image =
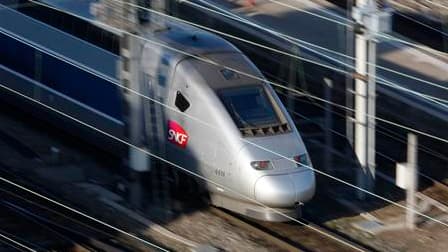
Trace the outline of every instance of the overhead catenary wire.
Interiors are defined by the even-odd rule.
[[[298,94],[307,96],[312,98],[349,111],[353,112],[356,110],[321,98],[308,93],[299,91],[293,88],[290,88],[254,75],[246,73],[234,68],[223,65],[206,58],[180,50],[178,49],[150,39],[139,36],[138,37],[145,41],[194,58],[209,64],[222,67],[247,77],[264,82],[268,82],[272,85]],[[138,95],[151,100],[158,104],[162,104],[160,102],[147,96],[140,94],[134,90],[124,86],[116,80],[84,65],[67,58],[56,53],[45,49],[23,38],[12,35],[0,28],[0,33],[3,33],[8,36],[14,37],[36,49],[44,52],[65,62],[77,67],[106,80],[115,85],[123,88]],[[397,127],[402,128],[427,137],[446,143],[448,143],[448,140],[428,133],[426,132],[409,127],[384,119],[367,114],[368,117],[373,118]],[[109,28],[118,32],[124,32],[135,37],[137,35],[119,29],[106,24],[102,24]],[[53,9],[64,12],[64,11],[40,2],[35,3]],[[67,14],[75,16],[80,19],[87,21],[89,21],[89,19],[75,14],[66,12]]]
[[[238,18],[238,20],[244,21],[244,19],[243,18],[239,18],[238,16],[223,9],[214,5],[211,6],[213,6],[221,11],[222,11],[228,14],[228,15],[218,12],[212,9],[207,8],[196,4],[189,1],[183,1],[191,4],[197,7],[206,9],[213,12],[233,19]],[[426,82],[429,84],[445,89],[448,89],[448,88],[434,83],[429,82],[425,80],[421,79],[401,73],[400,72],[385,68],[381,66],[376,66],[384,70],[390,71],[400,75],[409,77],[419,81]],[[426,96],[422,95],[426,98],[430,98],[434,99],[436,103],[442,106],[446,107],[446,104],[441,103],[437,102],[440,101],[445,102],[445,100],[430,96]],[[382,84],[395,88],[402,89],[404,88],[397,86],[394,84],[388,81],[383,79],[385,83]],[[317,47],[320,49],[324,49],[336,54],[340,53],[325,48]],[[256,26],[263,29],[264,28],[259,25],[249,21],[249,24]],[[211,5],[210,3],[199,0],[201,2],[206,4]],[[269,32],[275,33],[279,33],[268,29]],[[419,94],[413,91],[410,92],[413,93],[417,95],[419,95]],[[304,42],[307,43],[307,42],[299,40],[300,42]],[[369,65],[373,65],[369,62],[368,63]],[[293,39],[295,38],[291,37],[289,38]],[[355,59],[352,57],[348,57],[353,59]]]
[[[420,143],[418,147],[418,149],[428,154],[438,158],[445,161],[448,161],[448,157],[440,153],[436,152],[429,147],[426,146]],[[390,133],[392,131],[378,125],[377,126],[377,132],[378,132],[395,140],[397,140],[403,143],[407,142],[401,138],[394,132]],[[326,111],[328,110],[328,109],[321,105],[322,104],[307,102],[322,109]],[[343,118],[346,118],[346,115],[342,114],[339,113],[331,109],[331,113]],[[293,99],[300,102],[304,102],[304,100],[298,100],[297,94],[296,94],[292,96]],[[282,95],[286,95],[283,91],[279,90],[276,90],[276,92],[281,94]]]
[[[423,51],[426,51],[431,54],[443,57],[447,57],[448,55],[448,53],[444,52],[438,51],[434,49],[421,45],[415,43],[404,39],[393,36],[389,34],[383,33],[379,32],[381,33],[374,33],[379,37],[389,40],[393,40],[409,46],[417,48]]]
[[[435,50],[431,48],[423,46],[413,42],[404,40],[399,38],[395,36],[391,36],[383,33],[373,33],[381,37],[385,38],[389,40],[393,40],[399,42],[412,46],[431,53],[443,56],[447,56],[448,54],[448,53],[443,52]],[[342,25],[340,21],[332,19],[328,17],[314,13],[312,15],[328,21],[338,24]],[[287,4],[273,0],[268,0],[274,2],[275,2],[280,5],[288,8],[303,12],[303,10],[297,7]],[[344,25],[351,28],[354,28],[348,24]],[[347,19],[348,18],[342,17],[339,18],[343,19]],[[308,12],[310,11],[305,11]]]
[[[220,35],[224,36],[257,46],[258,47],[269,50],[313,64],[336,71],[340,73],[352,76],[353,73],[333,66],[312,60],[264,45],[223,32],[195,23],[159,12],[154,10],[130,3],[126,4],[155,13],[185,23],[210,31],[214,32]],[[376,75],[377,82],[386,86],[416,95],[431,102],[433,102],[444,107],[448,108],[448,100],[443,99],[427,94],[422,94],[411,89],[402,87],[383,78]],[[378,66],[383,70],[387,71],[425,83],[443,89],[448,90],[448,87],[447,87],[428,81],[390,69],[384,67]],[[298,45],[315,53],[331,61],[335,62],[351,69],[355,70],[354,66],[340,60],[336,59],[317,51],[303,45]],[[219,14],[226,15],[208,8],[195,4],[188,0],[184,0],[183,3],[188,3],[197,7],[209,10]],[[246,22],[248,25],[252,23],[240,17],[238,20],[242,22]],[[113,0],[111,1],[122,2],[121,0]],[[376,66],[375,64],[369,63],[369,65]],[[323,48],[319,46],[319,50]],[[367,77],[371,74],[367,73]],[[269,28],[264,30],[269,31]],[[333,51],[332,51],[332,53],[338,53]],[[262,28],[259,25],[258,28]],[[329,49],[325,49],[330,51]]]
[[[376,76],[377,82],[383,85],[409,93],[420,97],[443,107],[448,108],[448,100],[443,99],[430,95],[420,93],[408,88],[405,88],[381,77]],[[387,71],[403,76],[440,88],[448,90],[448,87],[447,87],[431,82],[412,76],[390,69],[380,66],[377,67],[382,68],[380,69]],[[185,23],[196,26],[200,28],[206,29],[224,36],[227,36],[247,43],[247,40],[239,38],[235,36],[225,33],[194,23],[181,19],[177,18],[164,14],[165,15],[176,19]],[[355,67],[347,63],[340,60],[335,59],[312,49],[308,47],[301,45],[297,45],[305,48],[326,58],[337,63],[345,66],[354,70],[355,70]],[[234,15],[226,15],[209,8],[199,5],[187,0],[184,0],[183,3],[188,3],[196,7],[203,8],[218,14],[223,15],[229,18],[235,19]],[[236,17],[237,20],[257,27],[265,30],[275,34],[281,37],[278,32],[267,29],[260,26],[240,17]],[[282,54],[305,61],[311,63],[315,64],[317,61],[306,59],[302,57],[288,53],[284,51],[281,51]],[[338,68],[335,70],[334,67],[325,64],[321,64],[322,67],[326,67],[344,74],[351,75],[352,73]],[[277,52],[279,51],[268,46],[268,49]],[[333,53],[338,54],[340,53],[324,48],[327,50]],[[368,61],[368,65],[376,66],[376,65],[369,62]],[[262,47],[257,43],[250,43],[258,46]],[[314,45],[320,49],[324,49],[322,47]],[[367,77],[371,74],[367,73]],[[115,1],[121,1],[119,0],[112,0]],[[203,2],[202,0],[197,0]],[[263,48],[266,49],[264,45]],[[353,57],[349,57],[353,59]],[[222,9],[219,10],[223,11]]]
[[[337,105],[339,104],[335,104],[333,105]],[[148,98],[147,96],[146,98]],[[128,91],[129,91],[129,90],[128,89]]]
[[[353,24],[355,24],[355,20],[354,22],[349,16],[345,17],[336,13],[333,11],[324,9],[320,9],[319,11],[331,16],[338,18],[336,19],[341,19],[348,23]],[[291,0],[299,3],[300,2],[304,2],[301,0]],[[270,0],[268,1],[275,2],[273,1],[278,2],[280,1],[274,0]]]
[[[241,137],[242,141],[289,161],[302,166],[322,175],[328,177],[352,188],[362,191],[367,194],[385,201],[398,207],[412,211],[421,216],[448,227],[448,224],[447,224],[428,215],[421,213],[414,209],[404,206],[386,198],[354,185],[344,180],[313,168],[305,164],[298,162],[293,159],[254,143]],[[189,56],[217,66],[224,66],[208,59],[202,58],[192,54],[189,54],[176,48],[170,47],[164,44],[114,27],[104,24],[110,28],[140,39],[169,49]],[[190,115],[182,113],[175,108],[156,100],[142,94],[136,91],[118,84],[121,87],[139,96],[153,101],[157,104],[166,107],[166,108],[205,125],[214,128],[215,130],[219,130],[219,128]],[[151,153],[143,149],[132,145],[123,140],[111,135],[106,132],[103,132],[114,139],[127,145],[143,152],[158,159],[161,159],[156,155]],[[210,183],[217,185],[219,184],[208,179],[202,176],[178,166],[173,165],[183,170],[187,173],[201,178]],[[265,82],[266,80],[240,71],[232,68],[226,67],[228,69]],[[76,14],[66,12],[55,7],[49,6],[40,2],[40,4],[66,13],[70,15],[77,16]],[[84,125],[87,126],[89,125],[69,115],[64,115]],[[4,88],[21,96],[25,96],[3,85],[0,85]],[[36,102],[56,112],[59,111],[45,104],[35,101]],[[171,164],[175,164],[162,158],[161,161],[165,160]],[[85,17],[78,16],[79,18],[86,19]],[[219,185],[225,187],[223,188],[229,189],[227,186]],[[30,97],[24,97],[32,100]],[[99,131],[101,133],[100,129],[94,129]],[[260,203],[259,204],[265,207],[267,207]],[[242,197],[247,198],[243,194]],[[250,200],[254,200],[249,198]]]
[[[273,211],[291,220],[307,227],[326,236],[354,249],[360,251],[364,251],[323,231],[308,225],[277,210],[271,208],[253,199],[238,192],[227,186],[213,181],[203,176],[189,170],[175,163],[141,148],[97,128],[72,116],[65,113],[28,96],[14,90],[0,83],[0,87],[10,92],[20,96],[30,101],[42,106],[51,111],[63,116],[97,132],[102,134],[130,147],[135,149],[177,168],[189,174],[207,182],[226,189],[253,203],[257,204]],[[8,184],[12,185],[36,196],[46,200],[52,203],[80,214],[80,215],[85,216],[77,210],[56,201],[18,184],[0,176],[0,180]],[[168,251],[159,247],[155,247],[164,251]],[[121,233],[119,229],[115,230]],[[131,235],[137,237],[135,235]]]
[[[247,43],[266,49],[307,62],[318,65],[322,67],[328,68],[337,72],[344,74],[352,75],[352,73],[335,67],[312,60],[301,57],[287,52],[263,45],[254,42],[249,40],[244,39],[225,33],[191,22],[178,18],[174,17],[158,11],[147,8],[134,4],[127,2],[123,2],[120,0],[113,0],[111,1],[119,2],[141,9],[145,10],[185,23],[217,33],[221,35],[233,38],[241,41]],[[410,89],[402,87],[390,81],[384,79],[380,77],[377,77],[378,83],[406,92],[419,96],[422,98],[441,106],[448,108],[448,101],[440,98],[425,94],[420,93]],[[354,67],[346,63],[329,57],[311,49],[306,48],[317,53],[326,58],[346,66],[350,68],[354,68]],[[447,88],[434,83],[430,84],[440,87]],[[188,1],[182,1],[185,2],[190,2]],[[34,2],[34,0],[29,1]]]
[[[376,125],[377,129],[377,132],[390,138],[398,141],[402,143],[406,143],[406,140],[405,140],[401,138],[394,132],[379,125]],[[418,147],[418,149],[428,154],[438,158],[444,161],[448,161],[448,157],[440,153],[434,151],[429,147],[425,145],[420,143]],[[293,111],[291,112],[307,120],[312,121],[317,124],[323,127],[321,124],[296,112],[297,111]],[[337,112],[333,110],[330,110],[331,113],[338,116],[342,118],[346,118],[346,115]],[[318,107],[325,111],[329,110],[320,104],[313,103],[313,105]],[[337,135],[346,137],[346,136],[332,129],[329,130],[331,131]],[[298,97],[292,96],[293,99],[300,102],[303,102],[303,100],[299,100]],[[282,95],[286,96],[287,94],[278,90],[276,91]]]
[[[325,101],[325,100],[318,97],[312,96],[303,92],[298,91],[297,93],[312,97],[314,99],[316,99],[325,102]],[[330,102],[333,106],[337,106],[344,109],[349,109],[341,105],[333,103]],[[94,71],[87,71],[93,74],[97,75],[99,74]],[[105,80],[107,80],[114,83],[116,81],[109,78]],[[82,67],[80,67],[84,70],[89,70],[84,66]],[[257,78],[257,77],[245,74],[248,76],[253,78]],[[72,62],[65,60],[67,62],[71,64],[73,64]],[[57,56],[60,60],[61,55]],[[277,85],[282,88],[284,87],[281,85]],[[184,52],[179,52],[185,54],[187,54]],[[98,76],[102,78],[105,76]],[[121,86],[117,81],[116,84],[120,85]],[[170,49],[174,49],[175,48],[171,48],[167,47]],[[351,109],[349,110],[353,111],[355,110]],[[37,48],[35,48],[39,50],[41,49]],[[259,78],[258,78],[258,79],[262,80]],[[147,98],[149,97],[144,97]],[[328,102],[330,101],[326,101],[327,102]],[[409,128],[404,128],[407,129]],[[223,67],[225,67],[224,65]],[[271,84],[273,84],[272,82]]]
[[[11,92],[37,103],[57,113],[76,121],[81,124],[97,131],[125,144],[143,151],[144,150],[136,146],[133,146],[126,142],[120,139],[98,129],[75,118],[71,116],[49,106],[41,102],[31,98],[5,86],[0,83],[0,87],[4,88]],[[4,178],[0,177],[0,181],[2,181],[20,188],[39,197],[46,199],[53,203],[78,213],[77,211],[45,196],[41,195],[15,183]],[[192,175],[198,176],[203,179],[211,183],[213,183],[227,189],[232,190],[223,185],[220,185],[200,175],[191,172],[171,162],[148,152],[145,153],[159,159],[179,168]],[[313,227],[309,226],[302,222],[298,220],[291,218],[292,221],[295,221],[313,230],[338,241],[359,251],[363,251],[354,247],[350,244],[338,239],[338,238],[331,235]],[[245,197],[249,200],[253,200],[243,195],[240,196]],[[279,214],[289,217],[278,211]],[[258,203],[267,208],[268,207],[260,203]],[[167,105],[160,103],[160,105]],[[257,203],[256,200],[254,203]]]
[[[24,250],[32,252],[36,252],[38,251],[12,238],[5,235],[0,231],[0,238],[6,241],[5,243],[19,250]],[[14,246],[10,245],[13,244]]]
[[[164,249],[157,245],[143,239],[111,225],[105,222],[90,216],[82,212],[70,207],[64,205],[58,202],[54,201],[49,198],[46,199],[49,200],[49,201],[62,207],[78,214],[86,218],[94,221],[112,229],[118,232],[128,236],[137,240],[147,245],[149,245],[160,250],[165,251],[169,251]],[[6,181],[11,182],[2,177],[0,177],[0,180]],[[32,192],[33,191],[27,190],[24,191]],[[15,185],[15,186],[17,185],[13,183],[9,183]],[[7,88],[7,87],[0,84],[2,86]],[[42,195],[37,195],[39,196],[41,196]],[[34,194],[36,195],[37,194],[33,193]]]
[[[282,2],[275,0],[268,0],[268,1],[288,8],[311,15],[330,22],[343,26],[348,27],[353,27],[354,22],[351,20],[341,16],[339,16],[336,14],[329,14],[336,18],[344,20],[346,22],[339,21],[332,18],[327,17],[323,15],[318,14],[292,5],[284,2]],[[327,12],[323,12],[327,14],[329,13]],[[349,24],[345,23],[347,22],[351,23]]]
[[[22,200],[30,204],[46,210],[78,224],[96,232],[100,233],[106,236],[115,239],[117,237],[107,232],[93,226],[85,223],[73,217],[71,217],[56,210],[52,209],[49,207],[33,201],[27,198],[26,198],[6,189],[0,188],[0,192],[1,191],[14,197]],[[40,190],[42,195],[44,192],[48,197],[54,197],[52,198],[56,197],[53,195],[48,196],[50,193],[48,191],[44,191],[44,189],[39,187],[38,186],[39,192]],[[71,228],[65,226],[64,229],[69,230],[71,231],[69,232],[79,233],[79,231],[77,231]],[[39,250],[45,250],[44,248],[40,248]],[[34,186],[33,184],[34,188],[36,188],[35,184]],[[56,233],[57,231],[52,230]],[[49,228],[45,226],[44,224],[44,227]],[[67,238],[71,240],[71,239],[67,237]],[[73,244],[75,243],[73,240]],[[59,233],[56,234],[60,235]]]
[[[22,196],[18,195],[18,194],[8,190],[0,188],[0,192],[1,191],[12,196],[20,199],[25,201],[30,204],[46,210],[76,223],[89,229],[102,234],[108,237],[113,238],[117,238],[115,236],[109,233],[92,226],[85,223],[77,219],[64,214],[47,206],[40,204]],[[77,232],[79,231],[72,230],[71,228],[71,232]],[[70,228],[64,227],[65,229],[69,229]]]
[[[433,103],[441,106],[445,108],[446,110],[448,107],[448,100],[447,100],[430,95],[429,95],[415,91],[411,89],[403,87],[393,82],[377,76],[377,78],[376,76],[377,82],[383,85],[388,86],[394,89],[400,90],[407,93],[413,94],[413,95],[421,97]],[[377,81],[379,80],[381,80],[381,81]]]
[[[444,9],[447,9],[448,11],[448,6],[446,6],[440,3],[438,3],[432,0],[425,0],[425,1],[434,5],[440,7]]]
[[[443,107],[448,108],[448,101],[440,98],[425,94],[422,94],[408,88],[405,88],[383,78],[377,76],[376,78],[378,83],[406,92],[419,96],[425,99],[435,103]],[[239,21],[252,25],[280,36],[278,32],[267,29],[259,25],[242,18],[233,14],[227,15],[223,13],[214,10],[197,4],[187,0],[184,0],[183,3],[188,3],[192,5],[227,17]],[[382,69],[397,74],[419,81],[425,82],[426,83],[443,89],[448,90],[448,87],[447,87],[434,83],[412,76],[393,70],[381,66],[377,66]],[[298,45],[319,54],[324,57],[347,67],[354,69],[355,67],[339,60],[331,58],[321,53],[306,47],[302,45]],[[225,36],[229,35],[191,22],[180,19],[180,21],[186,22],[192,25],[197,26],[201,28],[207,29]],[[203,3],[213,6],[226,13],[230,13],[223,9],[202,0],[197,0]],[[320,49],[324,49],[333,52],[331,53],[339,54],[339,53],[319,46],[313,45]],[[288,54],[288,56],[294,57],[303,60],[303,58],[295,55]],[[349,72],[343,70],[339,71],[346,74],[350,74]],[[369,62],[367,63],[370,65],[376,65]],[[231,36],[233,38],[242,40],[233,36]]]
[[[225,185],[216,182],[201,175],[191,171],[171,161],[152,153],[145,149],[134,145],[113,135],[99,129],[85,122],[63,112],[48,105],[12,89],[0,83],[0,87],[12,93],[20,96],[35,103],[44,107],[49,110],[61,115],[97,132],[102,134],[128,146],[144,153],[152,157],[162,161],[181,170],[186,173],[196,177],[214,185],[219,186],[236,194],[254,203],[269,209],[291,220],[300,224],[304,225],[306,224],[281,212],[240,193]],[[448,224],[444,222],[422,213],[412,208],[407,207],[375,194],[371,192],[353,185],[343,180],[315,169],[305,164],[298,162],[293,159],[289,158],[246,140],[247,143],[258,147],[304,167],[331,178],[351,187],[361,190],[368,194],[381,199],[389,203],[404,209],[414,212],[419,215],[442,225],[448,228]],[[47,197],[0,176],[0,181],[7,183],[53,203],[60,206],[75,212],[80,212],[54,200]],[[359,249],[343,241],[336,238],[331,235],[307,225],[306,226],[333,239],[335,239],[359,251]]]
[[[334,134],[341,137],[345,138],[345,135],[331,128],[325,127],[325,125],[299,113],[296,111],[288,109],[289,112],[295,115],[313,123],[325,130],[328,130]],[[441,154],[433,151],[425,145],[419,144],[418,149],[428,154],[438,158],[445,161],[448,161],[448,157]],[[395,135],[392,135],[392,133],[387,133],[388,129],[382,128],[377,125],[377,132],[388,137],[405,144],[407,143],[407,141]],[[375,153],[395,163],[399,163],[397,160],[381,152],[376,150]],[[418,174],[426,178],[438,183],[444,183],[440,181],[419,171]],[[335,112],[336,111],[331,111],[331,113],[335,114],[342,117],[346,116]],[[287,96],[283,92],[279,94]],[[321,108],[325,110],[322,106]]]
[[[291,113],[295,115],[313,123],[317,125],[322,128],[322,129],[327,130],[336,135],[341,137],[345,138],[345,135],[333,129],[326,127],[320,123],[315,121],[295,111],[287,110]],[[394,159],[389,156],[384,154],[379,151],[375,151],[375,153],[386,158],[387,159],[395,163],[398,163],[398,161]],[[339,157],[349,161],[350,162],[356,164],[356,163],[354,160],[347,156],[342,156],[341,152],[340,154],[339,152],[338,155]],[[332,153],[336,152],[337,154],[337,151],[332,151]],[[427,177],[430,177],[428,176],[424,175]]]
[[[54,204],[80,215],[95,222],[112,229],[117,232],[130,237],[139,241],[154,248],[159,250],[168,252],[169,251],[157,245],[139,237],[133,234],[127,232],[121,229],[111,225],[107,223],[84,213],[80,211],[57,201],[41,194],[34,191],[7,179],[1,176],[0,177],[0,181],[4,181],[3,182],[13,186],[27,192]],[[44,105],[46,105],[33,99],[14,90],[7,87],[0,83],[0,87],[1,87],[15,94],[27,99],[38,103]],[[55,109],[52,111],[57,112]],[[44,106],[48,108],[50,106]],[[65,114],[61,112],[61,115]]]
[[[201,28],[218,33],[218,34],[236,39],[241,41],[247,43],[266,49],[279,53],[292,57],[327,68],[345,74],[352,74],[350,72],[324,64],[295,55],[276,49],[259,44],[249,40],[244,39],[225,33],[191,22],[168,15],[164,13],[159,12],[152,9],[143,7],[139,5],[134,4],[120,0],[113,0],[111,1],[120,2],[126,4],[133,7],[145,10],[158,14],[162,16],[171,18],[181,22],[185,23]],[[443,107],[448,108],[448,101],[440,98],[425,94],[420,93],[410,89],[402,87],[396,84],[381,77],[376,77],[378,83],[382,84],[401,91],[413,94]],[[345,62],[334,60],[340,62],[338,63],[344,65],[348,66]],[[240,72],[236,70],[228,68],[236,72]],[[272,86],[277,84],[271,82]],[[186,55],[188,53],[181,52]],[[245,74],[243,75],[250,76]]]
[[[54,234],[58,237],[71,243],[72,244],[76,244],[76,242],[74,240],[67,236],[53,229],[48,226],[41,223],[39,221],[32,217],[22,212],[18,213],[30,221],[28,222],[32,222],[38,225],[44,229],[49,231]],[[3,201],[7,206],[8,208],[13,210],[16,211],[16,209],[13,209],[11,204],[12,203]],[[0,191],[6,192],[4,189],[0,188]],[[35,216],[38,216],[39,218],[43,218],[37,215]],[[67,229],[69,228],[65,227],[63,228]]]
[[[418,149],[430,155],[446,162],[448,162],[448,157],[445,155],[436,151],[435,151],[429,147],[421,143],[419,143]],[[403,143],[403,144],[407,144],[407,139],[405,139],[399,136],[398,135],[397,133],[392,131],[388,129],[383,127],[378,127],[382,129],[377,131],[379,132],[379,133],[389,137]]]
[[[339,56],[353,60],[357,59],[355,57],[347,55],[343,53],[332,50],[325,47],[314,44],[280,32],[276,31],[271,28],[269,28],[265,25],[261,25],[252,20],[249,20],[218,6],[217,4],[213,4],[207,1],[201,0],[196,0],[202,3],[213,7],[219,10],[219,11],[203,6],[188,0],[183,0],[182,3],[188,4],[214,13],[238,21],[243,22],[252,26],[271,33],[277,36],[282,38],[291,43],[296,42],[295,45],[300,46],[324,57],[332,61],[336,61],[336,60],[308,47],[298,44],[301,43]],[[376,64],[370,63],[372,62],[367,62],[368,65],[377,67],[382,70],[396,74],[405,77],[439,88],[443,89],[448,91],[448,87],[411,75],[403,73],[399,71]],[[354,65],[346,63],[342,63],[342,61],[337,61],[337,63],[342,64],[348,68],[355,69]]]
[[[118,86],[123,87],[118,81],[107,76],[77,62],[72,61],[69,59],[67,59],[63,56],[53,52],[49,52],[37,46],[29,43],[33,43],[31,42],[24,39],[15,37],[15,38],[27,43],[34,48],[45,52],[65,62],[75,66],[97,76],[106,80]],[[327,101],[321,98],[292,89],[286,88],[286,89],[290,91],[294,91],[299,94],[309,96],[314,99],[332,104],[334,106],[339,107],[343,109],[348,109],[354,113],[354,110],[338,104],[334,103],[330,101]],[[264,81],[264,80],[254,76],[235,70],[235,71],[250,77]],[[160,104],[158,101],[149,97],[145,96],[145,98],[149,99],[155,102]],[[281,88],[285,88],[285,87],[281,85],[277,85],[271,81],[271,84],[275,85]],[[397,124],[392,124],[394,125],[401,128],[405,127],[405,129],[411,129],[401,125],[397,126]],[[187,54],[184,52],[182,52],[176,49],[179,53]],[[133,90],[125,88],[129,91],[133,92]],[[190,56],[198,58],[197,56],[192,55]],[[377,119],[382,120],[384,119],[379,118],[375,117]],[[426,135],[422,131],[421,134]],[[383,121],[387,123],[388,121],[385,120]],[[10,35],[9,33],[5,35]],[[0,28],[0,32],[2,31]],[[169,48],[172,49],[174,48]]]
[[[134,7],[144,9],[150,11],[152,11],[148,8],[144,8],[144,7],[132,4],[127,3],[130,5],[133,5]],[[440,99],[436,97],[428,96],[430,95],[426,95],[424,96],[439,100],[446,102],[448,101],[441,99]],[[386,81],[389,83],[386,85],[389,85],[393,87],[397,85],[395,84],[394,84],[389,81]],[[407,89],[400,87],[400,89],[407,90]],[[439,104],[445,106],[447,105],[444,104]],[[190,2],[188,1],[181,1],[184,2]],[[196,25],[194,22],[192,25]],[[217,32],[215,29],[214,32]],[[419,93],[414,93],[417,94]],[[275,0],[274,2],[276,2]],[[224,35],[226,35],[225,33]],[[383,80],[384,82],[384,79]]]
[[[345,135],[331,128],[327,127],[320,122],[318,122],[295,111],[290,109],[288,109],[289,112],[295,115],[313,123],[325,130],[328,130],[334,134],[343,138],[345,138]],[[376,129],[378,133],[395,140],[401,143],[406,144],[408,141],[396,135],[396,133],[389,130],[378,125],[376,125]],[[435,152],[430,148],[424,145],[419,144],[418,149],[428,154],[438,158],[446,162],[448,159],[445,155]],[[328,109],[319,104],[312,104],[326,111],[330,111],[331,113],[340,117],[345,118],[345,115],[332,110],[328,110]],[[375,153],[386,158],[387,159],[395,163],[399,163],[398,161],[388,156],[387,155],[376,150]],[[419,175],[426,177],[430,179],[439,183],[444,183],[421,172],[419,172]],[[281,92],[277,91],[283,96],[287,96],[286,92]],[[297,97],[291,97],[297,101],[298,101]],[[299,101],[300,103],[304,101]]]
[[[442,52],[417,44],[413,42],[398,38],[399,37],[389,35],[382,33],[374,33],[378,36],[389,40],[393,40],[419,49],[431,53],[443,56],[447,56],[448,54],[444,52]],[[274,2],[285,7],[286,7],[299,11],[303,12],[310,13],[310,12],[291,5],[272,0],[268,1]],[[337,24],[341,25],[342,22],[314,13],[312,15],[323,19]],[[353,27],[347,24],[343,25],[347,27],[353,28]],[[342,18],[344,17],[339,17]]]
[[[328,130],[332,133],[345,139],[345,135],[331,128],[327,127],[321,123],[306,116],[294,110],[288,109],[289,112],[308,121],[313,123],[317,125],[324,130]],[[393,132],[391,133],[385,132],[389,130],[376,125],[376,129],[378,133],[388,137],[406,145],[407,141],[400,137],[392,134],[396,134]],[[426,146],[419,143],[418,149],[428,154],[438,158],[445,161],[448,161],[448,157],[445,156],[439,153],[436,153]],[[398,161],[387,155],[381,152],[376,150],[375,153],[386,158],[387,159],[395,163],[399,163]],[[444,183],[421,172],[419,172],[419,175],[423,176],[439,183]],[[330,111],[331,113],[344,118],[345,116],[334,111]],[[284,96],[288,95],[283,92],[279,93]],[[325,110],[328,110],[323,107],[319,107]],[[346,156],[344,159],[349,160]],[[295,101],[297,99],[294,97]]]
[[[410,20],[423,26],[429,29],[437,32],[444,36],[448,36],[448,33],[445,32],[441,30],[435,28],[431,26],[416,19],[402,13],[397,10],[396,14],[401,16],[405,18],[406,19]],[[394,2],[395,5],[400,6],[404,8],[410,8],[404,5],[399,2]]]

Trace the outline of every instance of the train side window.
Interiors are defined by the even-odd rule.
[[[182,112],[186,111],[190,106],[190,104],[188,100],[185,97],[180,91],[177,91],[176,96],[175,102],[175,106]]]

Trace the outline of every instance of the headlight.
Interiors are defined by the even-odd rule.
[[[297,163],[297,167],[307,167],[311,166],[311,163],[309,159],[307,154],[305,153],[300,155],[294,156],[294,159]]]
[[[273,169],[272,165],[270,161],[254,161],[250,163],[253,168],[257,170],[268,170]]]

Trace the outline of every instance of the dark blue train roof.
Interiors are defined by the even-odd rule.
[[[170,22],[166,22],[166,28],[154,34],[157,39],[181,51],[191,53],[189,54],[202,55],[211,53],[234,52],[241,52],[230,43],[222,38],[209,32],[187,25]]]
[[[112,53],[85,41],[25,15],[12,9],[4,8],[0,12],[0,31],[9,36],[13,36],[18,40],[49,52],[53,54],[60,55],[64,57],[112,78],[116,78],[116,73],[118,56]]]

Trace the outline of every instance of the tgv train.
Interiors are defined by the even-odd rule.
[[[141,133],[145,147],[170,161],[206,178],[205,187],[209,193],[212,204],[258,219],[273,221],[285,221],[287,216],[295,217],[299,206],[313,197],[315,189],[315,177],[306,148],[294,123],[274,91],[254,64],[235,47],[220,37],[192,27],[165,21],[146,35],[147,40],[157,41],[157,44],[147,41],[141,44],[139,73],[141,80],[139,92],[165,105],[140,97],[134,99],[141,99]],[[120,57],[11,9],[4,9],[0,14],[0,83],[122,139],[126,139],[126,108],[123,104],[124,90],[104,78],[117,79],[117,65]],[[36,113],[42,114],[47,120],[103,147],[115,142],[97,132],[91,132],[75,122],[53,114],[36,109],[36,104],[22,102],[1,88],[3,98]],[[196,57],[204,58],[215,63],[204,62]],[[241,73],[245,73],[258,77],[253,78]],[[177,48],[176,52],[166,47]],[[62,60],[55,54],[68,60]]]

